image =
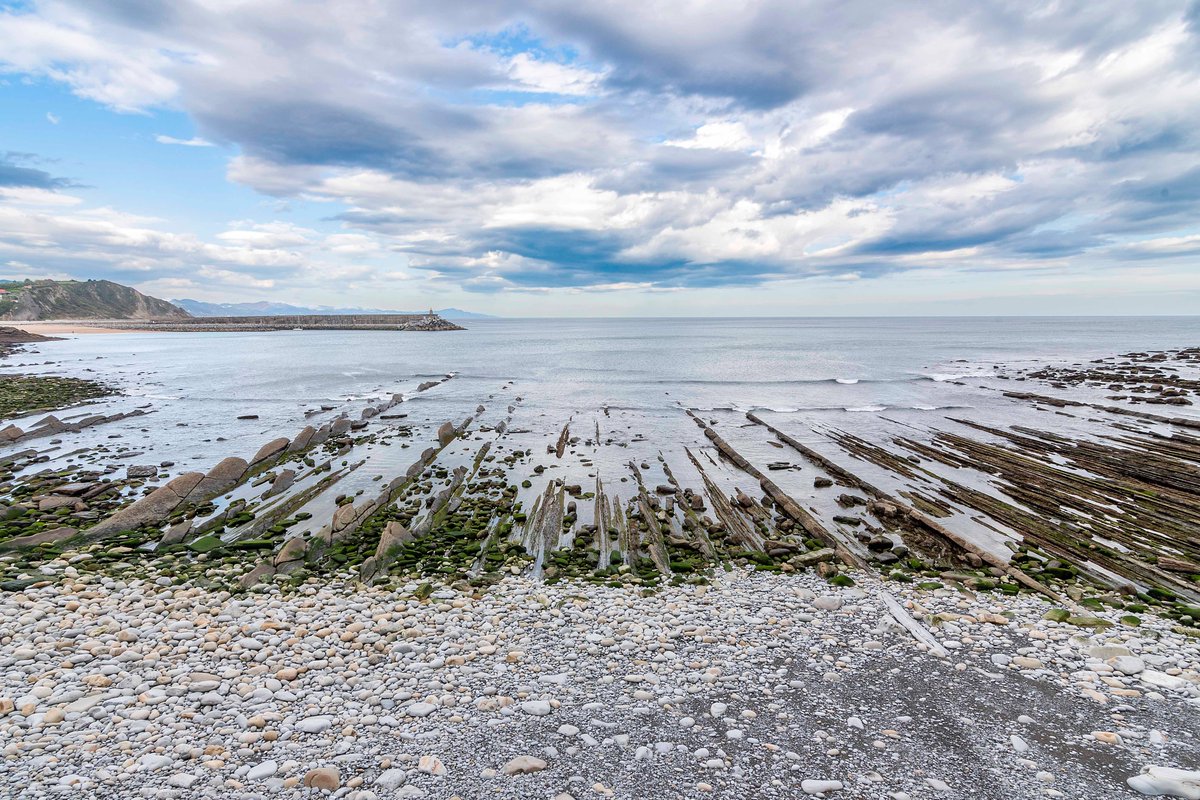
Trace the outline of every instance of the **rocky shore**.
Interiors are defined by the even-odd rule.
[[[1197,792],[1195,725],[1200,695],[1200,439],[1167,417],[1108,412],[1083,397],[1049,395],[1076,385],[1035,371],[1007,377],[1040,385],[1007,399],[1045,427],[945,417],[944,427],[885,438],[867,431],[797,431],[782,414],[682,410],[649,438],[609,407],[555,422],[529,417],[511,380],[480,396],[456,388],[455,376],[416,377],[390,394],[311,407],[304,426],[258,442],[234,435],[224,458],[200,471],[82,437],[152,408],[12,424],[0,462],[0,617],[17,621],[0,632],[0,785],[29,786],[33,796],[307,796],[322,790],[348,797],[844,797],[1117,798]],[[1186,389],[1192,350],[1178,350],[1154,364]]]
[[[55,410],[76,405],[85,401],[113,394],[115,390],[99,382],[73,377],[16,374],[12,375],[0,375],[0,418]],[[0,327],[0,360],[7,359],[27,344],[50,341],[54,338],[12,327]],[[0,432],[0,439],[4,439],[4,434]]]

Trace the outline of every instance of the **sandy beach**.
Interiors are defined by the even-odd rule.
[[[106,327],[103,320],[91,321],[54,320],[50,321],[11,321],[8,325],[28,332],[49,336],[107,334],[129,333],[134,332],[140,333],[153,332],[150,328],[138,328],[134,329]]]

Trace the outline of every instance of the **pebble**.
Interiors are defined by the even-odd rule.
[[[336,791],[341,785],[340,775],[337,769],[328,767],[320,767],[312,769],[305,773],[302,781],[303,787],[314,788],[329,791]]]
[[[553,708],[550,702],[542,700],[532,700],[523,702],[520,707],[524,713],[535,716],[545,716],[552,713]]]
[[[539,758],[527,755],[523,755],[512,759],[503,765],[502,770],[503,774],[510,775],[526,774],[536,772],[543,770],[547,767],[547,762]]]
[[[835,780],[822,780],[806,779],[801,782],[801,789],[807,794],[814,795],[828,792],[839,791],[843,788],[842,782]]]
[[[315,734],[324,732],[330,728],[332,724],[331,718],[320,716],[322,717],[310,717],[297,722],[296,729],[302,732]]]

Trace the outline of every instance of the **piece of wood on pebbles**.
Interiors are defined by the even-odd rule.
[[[948,652],[932,634],[911,617],[901,604],[886,591],[881,589],[877,595],[884,607],[893,617],[903,627],[916,639],[927,646],[932,654],[938,657],[944,658],[948,656]]]

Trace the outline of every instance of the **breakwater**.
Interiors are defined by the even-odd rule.
[[[80,324],[111,328],[181,332],[262,331],[291,330],[373,330],[440,331],[462,330],[464,328],[436,315],[370,314],[352,315],[294,315],[260,316],[204,317],[183,320],[101,320],[81,322]]]

